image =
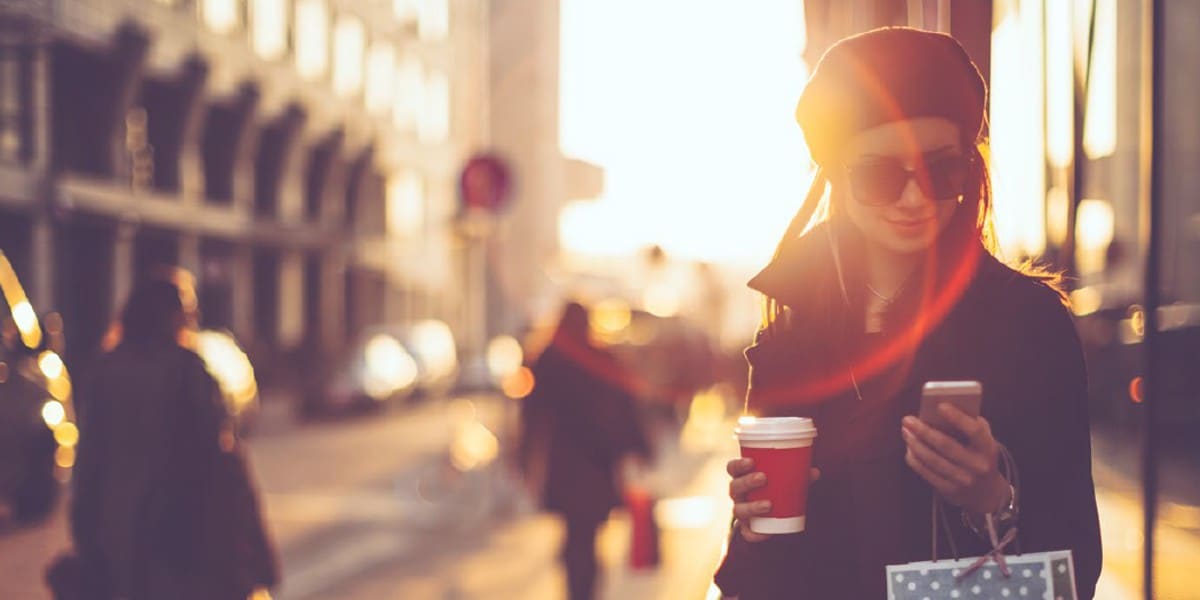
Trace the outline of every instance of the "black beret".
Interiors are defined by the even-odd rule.
[[[984,79],[961,45],[950,35],[905,27],[889,27],[870,31],[840,40],[824,53],[800,96],[796,110],[796,118],[803,131],[813,159],[819,165],[827,167],[838,155],[846,139],[858,132],[893,121],[921,117],[943,117],[959,125],[965,145],[974,143],[982,131],[987,93]]]

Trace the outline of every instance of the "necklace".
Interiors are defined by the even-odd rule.
[[[868,283],[867,282],[866,286],[869,292],[885,303],[885,305],[890,305],[894,300],[894,296],[890,297],[885,295],[881,293]]]

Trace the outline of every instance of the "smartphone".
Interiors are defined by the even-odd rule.
[[[982,400],[982,384],[978,381],[930,381],[924,384],[918,417],[924,422],[938,429],[961,439],[962,435],[957,428],[944,417],[938,409],[939,404],[951,403],[969,416],[976,417],[980,415]]]

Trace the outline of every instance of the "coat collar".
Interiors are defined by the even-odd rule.
[[[826,222],[817,225],[801,236],[783,241],[772,260],[748,282],[747,286],[788,306],[800,305],[814,290],[837,285],[836,274],[834,270],[830,230],[830,224]]]
[[[828,221],[815,226],[803,235],[782,242],[775,255],[767,265],[747,282],[749,287],[787,306],[803,306],[816,290],[835,293],[839,284],[833,258],[833,245],[832,226]],[[970,289],[986,282],[995,282],[1006,273],[1012,275],[1013,271],[1004,265],[976,242],[971,242],[970,249],[954,251],[955,256],[968,257],[974,264],[962,271],[968,278],[963,287]]]

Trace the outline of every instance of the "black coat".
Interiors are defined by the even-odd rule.
[[[747,600],[770,598],[868,599],[886,597],[885,565],[931,559],[931,488],[905,465],[900,423],[902,416],[917,413],[921,385],[930,380],[980,380],[984,391],[982,412],[998,441],[1010,449],[1019,470],[1019,545],[1020,551],[1073,550],[1079,598],[1092,598],[1101,567],[1100,533],[1092,476],[1085,368],[1081,346],[1070,315],[1055,290],[980,253],[960,298],[920,341],[917,349],[874,376],[859,376],[863,401],[850,389],[798,404],[779,402],[779,397],[838,370],[839,362],[818,340],[805,339],[806,320],[826,317],[796,309],[788,321],[761,333],[746,354],[751,367],[750,406],[765,414],[789,414],[814,417],[819,432],[812,459],[823,475],[811,488],[806,532],[751,544],[735,532],[715,580],[725,593]],[[813,294],[812,282],[797,282],[795,258],[782,254],[750,284],[785,306],[803,306]],[[988,550],[979,537],[962,525],[956,508],[948,507],[953,535],[961,556],[980,555]],[[944,537],[939,546],[943,559],[950,553]],[[887,342],[870,339],[863,348]]]
[[[221,435],[227,417],[217,384],[198,355],[170,342],[143,346],[124,344],[102,356],[79,388],[80,442],[73,482],[71,529],[77,552],[93,570],[89,576],[108,591],[89,590],[88,598],[169,598],[216,600],[246,597],[256,586],[269,587],[278,581],[277,562],[258,509],[257,494],[239,448],[222,448]]]
[[[600,522],[621,502],[616,470],[621,457],[631,454],[649,456],[649,445],[639,421],[633,397],[625,388],[627,377],[611,355],[586,345],[571,344],[571,348],[563,348],[561,343],[553,343],[543,352],[532,367],[535,383],[533,392],[523,400],[521,412],[522,432],[518,453],[521,466],[542,495],[543,507],[571,519]]]

